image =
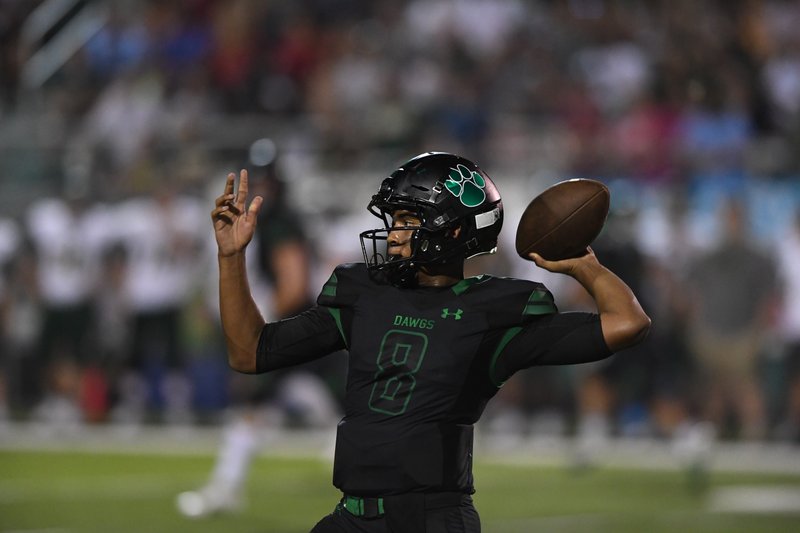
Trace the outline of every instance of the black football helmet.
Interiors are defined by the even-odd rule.
[[[360,236],[365,261],[371,273],[382,273],[390,283],[400,286],[413,286],[416,282],[416,273],[421,266],[459,262],[477,255],[495,252],[503,220],[503,206],[498,190],[486,173],[470,160],[449,153],[429,152],[417,156],[402,165],[383,181],[378,192],[372,198],[367,209],[384,222],[384,228],[363,231]],[[412,253],[408,259],[386,254],[386,241],[392,229],[393,212],[406,209],[420,219],[422,224],[407,229],[412,232],[410,239]],[[454,232],[456,228],[462,228],[456,237]]]

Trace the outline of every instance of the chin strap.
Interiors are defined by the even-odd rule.
[[[395,286],[403,288],[413,288],[418,285],[417,276],[418,270],[418,266],[411,261],[407,260],[400,260],[393,265],[391,260],[385,264],[384,271],[388,282]]]

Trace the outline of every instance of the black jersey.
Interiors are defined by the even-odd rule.
[[[346,493],[356,495],[386,495],[417,491],[472,491],[472,428],[489,400],[515,371],[535,365],[566,364],[598,360],[611,354],[603,340],[598,315],[587,313],[558,313],[551,293],[540,283],[515,279],[482,276],[465,279],[450,287],[406,289],[374,281],[363,264],[338,266],[321,292],[315,308],[292,319],[265,326],[259,344],[257,371],[265,371],[304,362],[345,347],[349,353],[345,414],[338,427],[333,483]]]

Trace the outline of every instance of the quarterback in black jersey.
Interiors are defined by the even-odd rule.
[[[212,213],[220,265],[220,311],[232,369],[257,374],[307,362],[345,348],[349,354],[344,416],[338,426],[333,482],[344,494],[336,509],[317,524],[312,532],[480,532],[480,522],[472,501],[472,430],[489,400],[515,371],[537,365],[571,364],[596,361],[643,340],[651,322],[626,284],[599,263],[590,248],[582,257],[553,262],[531,254],[538,267],[575,277],[595,300],[598,313],[559,313],[550,292],[538,282],[487,276],[463,278],[464,259],[495,250],[503,218],[502,200],[492,180],[475,163],[454,154],[431,152],[412,158],[384,180],[367,208],[384,221],[384,227],[360,234],[366,262],[338,266],[322,289],[315,307],[294,317],[266,325],[250,295],[243,253],[253,233],[262,200],[257,196],[247,206],[247,173],[241,171],[238,192],[234,193],[235,175],[231,173]]]

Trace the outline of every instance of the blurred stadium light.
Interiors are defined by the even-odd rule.
[[[19,51],[23,62],[21,76],[23,97],[38,89],[52,76],[102,28],[107,20],[107,6],[100,2],[88,2],[81,0],[45,0],[27,19],[21,31]],[[51,39],[45,39],[48,33],[54,33]]]

